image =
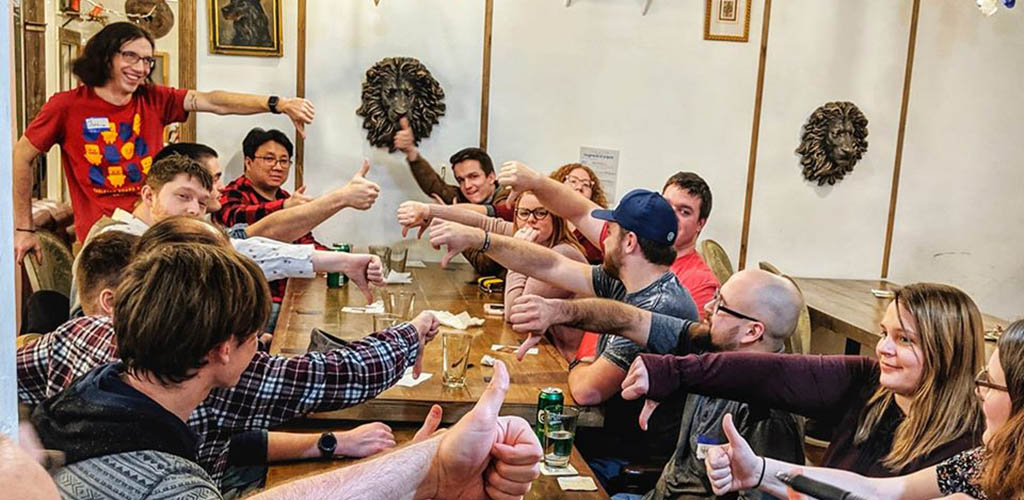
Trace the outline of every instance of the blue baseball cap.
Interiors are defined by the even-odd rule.
[[[619,223],[621,227],[655,243],[667,245],[672,245],[676,239],[678,224],[676,216],[670,204],[658,193],[643,189],[634,189],[624,196],[614,210],[601,209],[592,211],[590,215],[598,219]]]

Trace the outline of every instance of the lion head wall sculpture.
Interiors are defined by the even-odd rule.
[[[819,186],[827,183],[833,185],[851,171],[856,163],[867,150],[868,120],[860,110],[852,102],[830,102],[814,110],[803,129],[801,143],[795,152],[800,154],[804,177],[811,182],[817,182]]]
[[[371,144],[377,147],[387,147],[391,152],[395,151],[393,143],[394,134],[399,130],[399,120],[403,115],[409,120],[417,146],[422,138],[429,136],[434,126],[445,113],[444,92],[437,81],[419,60],[407,56],[381,59],[366,72],[366,79],[362,85],[361,104],[356,113],[364,118],[363,127],[368,131],[367,138]]]

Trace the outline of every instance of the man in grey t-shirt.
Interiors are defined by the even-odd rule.
[[[608,235],[604,242],[604,260],[601,266],[590,266],[564,257],[549,249],[537,245],[447,221],[434,221],[431,227],[430,243],[436,248],[446,244],[448,251],[441,264],[468,248],[480,250],[505,267],[585,297],[592,296],[614,299],[665,315],[695,320],[698,316],[693,300],[669,269],[675,257],[673,246],[676,237],[677,219],[671,206],[660,194],[645,190],[635,190],[625,195],[615,210],[594,210],[592,216],[609,222]],[[594,454],[603,455],[612,449],[619,459],[608,468],[600,468],[605,478],[617,475],[622,464],[640,456],[648,460],[667,459],[673,448],[671,444],[678,430],[681,407],[660,409],[655,421],[664,421],[667,437],[639,433],[637,422],[640,404],[623,402],[618,396],[627,370],[638,353],[648,350],[646,345],[635,343],[626,338],[603,335],[599,341],[596,359],[571,363],[568,383],[573,400],[582,406],[607,403],[604,433],[589,440],[608,446]],[[580,449],[587,447],[585,440],[579,440]]]

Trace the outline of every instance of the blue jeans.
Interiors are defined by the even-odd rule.
[[[642,495],[627,493],[617,493],[611,497],[611,500],[641,500],[645,497]]]
[[[611,457],[600,457],[586,461],[603,487],[607,488],[610,481],[619,475],[623,467],[629,463],[626,459]]]

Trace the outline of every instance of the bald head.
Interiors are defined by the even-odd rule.
[[[746,313],[757,318],[765,327],[764,333],[765,341],[775,350],[781,349],[786,339],[794,333],[804,303],[802,294],[792,281],[783,277],[757,269],[748,269],[736,273],[723,285],[723,289],[728,287],[732,301]]]

